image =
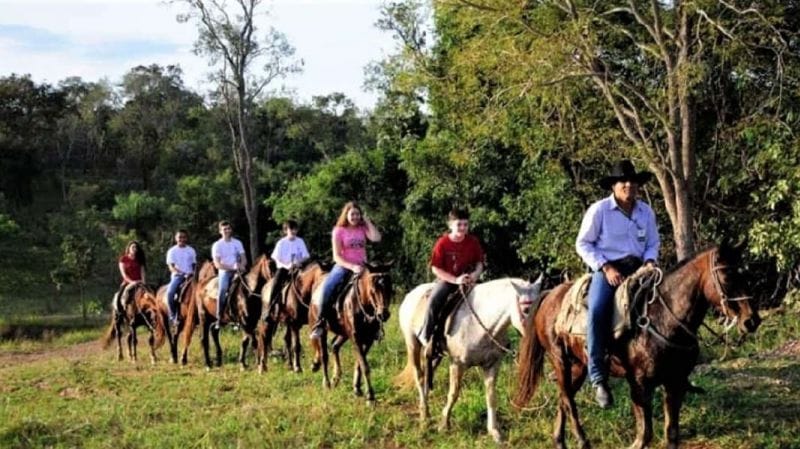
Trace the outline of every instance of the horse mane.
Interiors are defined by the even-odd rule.
[[[212,278],[216,275],[215,270],[213,263],[209,260],[205,260],[201,265],[197,275],[197,279],[198,283],[202,283],[208,279]]]

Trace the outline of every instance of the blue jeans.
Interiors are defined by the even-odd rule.
[[[615,288],[609,284],[602,269],[593,273],[588,293],[587,341],[589,353],[588,373],[592,383],[596,384],[607,380],[608,367],[605,362],[605,353],[611,340],[612,328],[613,305]]]
[[[329,316],[332,301],[334,300],[333,295],[338,286],[349,276],[353,274],[353,272],[337,264],[336,264],[324,281],[322,288],[322,309],[320,314],[320,318],[325,318]]]
[[[178,303],[176,295],[177,295],[179,288],[186,278],[184,275],[173,274],[170,281],[167,292],[167,301],[169,312],[169,319],[173,321],[177,320],[177,307]]]
[[[219,273],[218,294],[217,303],[217,320],[221,321],[222,319],[224,308],[226,304],[226,296],[232,280],[235,274],[235,271],[228,271],[220,270]]]

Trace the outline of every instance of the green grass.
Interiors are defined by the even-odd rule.
[[[114,350],[93,353],[78,359],[55,358],[0,366],[0,447],[80,447],[85,448],[184,447],[319,447],[352,448],[393,447],[413,448],[444,447],[484,448],[496,447],[485,431],[485,409],[481,376],[475,368],[469,372],[448,433],[439,433],[435,428],[445,395],[446,370],[440,368],[431,401],[432,420],[426,427],[417,423],[416,392],[396,390],[390,380],[402,368],[405,356],[395,319],[391,320],[385,341],[379,342],[369,355],[378,402],[372,409],[351,394],[352,348],[348,343],[343,350],[344,380],[333,390],[321,389],[321,374],[309,372],[310,353],[304,352],[304,373],[292,374],[281,362],[271,358],[268,372],[260,376],[252,369],[241,373],[235,363],[240,335],[228,329],[224,333],[225,365],[208,373],[202,367],[199,342],[195,334],[188,367],[173,366],[163,361],[153,367],[147,362],[145,338],[140,339],[140,363],[116,362]],[[703,356],[712,363],[701,365],[692,380],[709,391],[703,396],[690,396],[681,416],[683,448],[800,448],[800,367],[797,354],[768,354],[796,335],[799,322],[792,313],[770,315],[756,335],[718,361],[722,351],[716,348]],[[507,360],[501,371],[499,382],[500,423],[510,447],[549,448],[555,402],[555,388],[547,379],[530,406],[532,410],[520,412],[510,407],[508,397],[514,385],[512,361]],[[578,404],[587,433],[596,448],[627,447],[635,437],[626,386],[619,380],[612,382],[618,406],[606,412],[594,407],[587,387],[578,394]],[[98,334],[100,330],[67,332],[49,343],[60,347]],[[654,405],[656,436],[654,447],[663,447],[661,399],[658,395]],[[4,344],[0,349],[0,359],[14,349]],[[159,351],[162,359],[167,357],[166,346]]]

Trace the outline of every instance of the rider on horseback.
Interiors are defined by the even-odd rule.
[[[177,327],[178,313],[178,300],[177,295],[180,287],[185,281],[192,277],[196,267],[196,253],[194,249],[187,244],[188,238],[188,232],[182,229],[177,231],[174,237],[176,244],[167,251],[166,260],[171,276],[167,292],[167,302],[169,310],[169,315],[170,323],[173,327]]]
[[[478,279],[484,268],[484,254],[480,242],[475,236],[468,234],[469,224],[469,214],[468,210],[455,208],[448,214],[448,224],[450,232],[439,238],[434,246],[430,262],[432,272],[437,276],[437,282],[430,294],[430,302],[424,323],[418,336],[421,343],[426,347],[425,352],[428,357],[435,356],[437,351],[436,346],[437,335],[442,332],[440,328],[437,333],[436,328],[442,326],[442,312],[449,296],[455,292],[461,285],[472,286]]]
[[[655,265],[658,255],[660,242],[654,211],[645,203],[637,199],[639,186],[650,180],[653,174],[645,171],[637,173],[630,160],[624,160],[615,164],[610,176],[602,178],[599,184],[604,189],[611,189],[613,194],[592,204],[585,213],[576,242],[576,249],[581,258],[593,271],[588,293],[588,307],[587,340],[589,356],[588,370],[590,379],[595,389],[596,400],[602,408],[612,407],[613,400],[607,383],[608,367],[604,358],[611,338],[611,315],[613,311],[613,300],[615,289],[644,263],[651,266]]]
[[[332,252],[335,264],[322,286],[322,307],[318,318],[311,335],[311,339],[318,339],[322,337],[326,323],[326,318],[330,315],[335,292],[340,285],[354,274],[360,274],[367,259],[366,246],[366,240],[374,242],[380,241],[381,235],[373,223],[364,215],[356,202],[350,201],[343,207],[332,233]]]
[[[232,237],[233,230],[229,221],[221,221],[218,226],[219,231],[221,238],[213,244],[211,251],[213,262],[219,273],[218,294],[216,312],[217,315],[216,320],[215,327],[219,328],[222,324],[227,295],[232,279],[237,272],[241,272],[246,269],[247,261],[245,251],[241,241]]]
[[[298,226],[297,222],[293,220],[287,220],[283,225],[283,229],[285,236],[278,241],[270,257],[276,262],[277,270],[273,282],[269,304],[272,306],[277,303],[280,298],[283,286],[289,278],[289,274],[292,269],[310,257],[309,253],[303,239],[297,236]]]
[[[123,279],[115,297],[116,299],[115,307],[117,313],[121,313],[121,309],[125,307],[130,300],[125,293],[131,291],[126,288],[136,284],[144,284],[146,281],[145,273],[146,269],[146,257],[143,249],[137,241],[130,241],[126,246],[124,253],[119,259],[118,264],[119,270]],[[124,293],[126,297],[122,297]]]

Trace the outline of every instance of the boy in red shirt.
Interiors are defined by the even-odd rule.
[[[434,246],[430,262],[431,270],[437,278],[437,282],[430,294],[430,301],[425,320],[418,337],[420,341],[426,348],[426,354],[433,355],[434,331],[444,317],[440,316],[445,305],[448,297],[458,289],[460,285],[471,286],[476,282],[484,268],[484,254],[479,241],[475,236],[468,234],[469,224],[469,214],[468,210],[455,208],[448,214],[448,224],[450,232],[439,238]]]

